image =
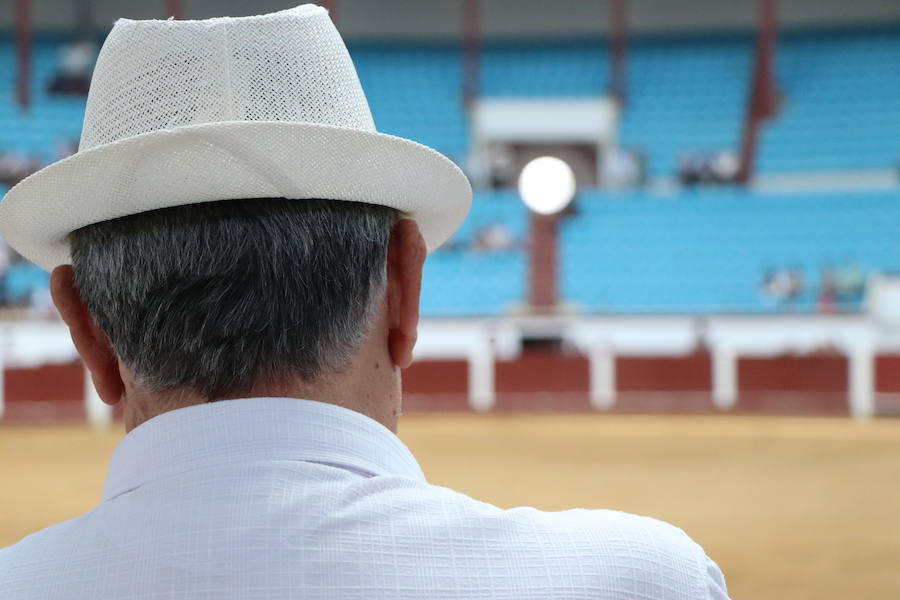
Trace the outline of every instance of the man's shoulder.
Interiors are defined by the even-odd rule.
[[[506,555],[515,561],[522,559],[537,569],[554,570],[564,578],[579,575],[603,589],[626,591],[626,597],[728,599],[722,573],[701,547],[680,528],[658,519],[614,510],[580,508],[560,511],[545,511],[530,507],[503,509],[433,485],[431,493],[444,500],[444,515],[436,518],[466,539],[477,541],[497,556]],[[442,508],[433,508],[434,513],[440,513]]]
[[[414,519],[421,524],[437,521],[444,525],[453,525],[464,530],[474,528],[510,540],[526,541],[530,538],[541,539],[552,538],[608,544],[617,543],[639,543],[683,553],[703,552],[699,546],[680,528],[655,518],[615,510],[578,508],[558,511],[548,511],[526,506],[505,509],[442,486],[395,479],[380,491],[388,492],[390,505],[406,518]]]
[[[0,593],[1,598],[16,597],[7,594],[9,585],[18,590],[17,584],[23,585],[47,577],[47,568],[54,569],[72,562],[74,556],[79,555],[87,561],[92,545],[90,539],[97,531],[85,525],[92,519],[93,511],[69,520],[58,523],[31,534],[11,545],[0,549]]]
[[[502,530],[517,531],[538,536],[561,535],[569,539],[576,537],[609,540],[617,538],[639,539],[646,538],[673,545],[693,548],[697,545],[678,527],[657,519],[616,510],[579,508],[556,511],[550,511],[524,506],[506,509],[481,501],[451,489],[433,485],[428,485],[420,488],[427,495],[433,497],[423,505],[436,513],[456,515],[461,521],[472,519],[480,523],[494,521]]]
[[[474,511],[474,518],[480,525],[493,522],[492,530],[502,533],[513,534],[513,539],[521,543],[545,543],[550,539],[566,544],[577,544],[586,549],[591,548],[595,554],[627,552],[631,557],[638,558],[644,554],[656,559],[675,561],[680,559],[695,560],[702,549],[683,530],[669,523],[650,517],[615,510],[578,508],[558,511],[546,511],[531,507],[519,507],[503,509],[480,503],[480,507]],[[463,512],[460,519],[465,520],[466,516]]]

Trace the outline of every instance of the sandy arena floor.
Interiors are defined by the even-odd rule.
[[[465,415],[411,415],[403,418],[401,436],[419,458],[430,480],[505,507],[528,504],[551,510],[577,506],[619,509],[659,517],[681,526],[700,542],[725,571],[732,597],[789,600],[900,599],[900,419],[859,424],[845,419],[802,418],[560,415],[483,416]],[[31,532],[89,509],[99,498],[107,459],[122,433],[97,434],[82,426],[4,426],[0,428],[0,547]]]

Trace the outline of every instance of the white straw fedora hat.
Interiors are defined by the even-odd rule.
[[[363,202],[394,207],[418,222],[429,251],[444,242],[463,221],[471,204],[471,187],[460,169],[442,154],[414,142],[377,132],[349,53],[325,10],[312,4],[267,15],[194,21],[117,21],[101,50],[91,83],[79,152],[28,177],[8,192],[0,207],[0,235],[22,255],[46,269],[70,262],[67,236],[72,231],[89,224],[159,208],[217,200],[280,197],[292,199],[316,198]]]

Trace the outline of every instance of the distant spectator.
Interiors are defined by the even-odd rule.
[[[504,251],[513,249],[515,246],[515,240],[511,231],[504,223],[495,223],[485,226],[476,232],[473,242],[473,248],[477,250],[488,251]]]
[[[680,166],[680,178],[682,183],[686,185],[706,184],[715,182],[715,174],[713,168],[711,155],[698,153],[690,153],[682,156]]]
[[[773,304],[780,309],[787,309],[800,299],[805,291],[805,281],[803,273],[798,267],[790,269],[768,269],[764,275],[759,287],[763,297],[769,304]]]
[[[601,184],[606,187],[621,188],[635,186],[641,184],[646,180],[645,163],[645,158],[640,152],[622,148],[615,147],[607,150],[603,157],[601,168]]]
[[[11,186],[16,184],[21,179],[20,175],[26,169],[27,163],[27,158],[22,154],[15,152],[5,152],[0,154],[0,183]]]
[[[836,295],[839,303],[855,305],[861,302],[864,296],[866,281],[866,274],[863,268],[859,264],[851,262],[838,268],[834,274],[835,281]]]
[[[489,156],[489,175],[491,188],[496,189],[502,189],[512,187],[516,184],[515,180],[517,175],[514,162],[514,157],[511,149],[506,144],[496,144],[490,147]]]
[[[839,311],[839,306],[837,290],[837,285],[833,269],[829,268],[824,269],[822,273],[820,288],[817,304],[818,312],[824,314],[833,314]]]
[[[701,156],[697,154],[683,154],[679,156],[679,163],[678,172],[680,184],[688,186],[700,183],[703,177],[704,162]]]
[[[764,298],[779,306],[786,302],[792,286],[788,272],[783,270],[768,269],[763,277],[760,287],[760,291]]]
[[[728,184],[735,183],[740,164],[738,158],[732,151],[721,151],[707,154],[699,153],[692,153],[682,154],[679,158],[679,166],[678,170],[680,182],[684,185],[709,184]]]
[[[42,167],[42,161],[35,157],[29,157],[17,152],[0,153],[0,183],[10,186],[14,186],[20,181],[38,170]]]
[[[72,44],[63,47],[60,53],[59,65],[56,73],[50,83],[48,90],[50,94],[73,95],[87,95],[90,85],[91,76],[98,52],[96,44],[90,41],[83,41]]]
[[[802,296],[806,289],[805,277],[802,269],[798,267],[794,267],[788,271],[788,276],[790,283],[788,297],[789,302],[797,302]]]
[[[740,167],[740,163],[739,159],[735,153],[730,151],[722,151],[713,155],[710,165],[714,182],[719,183],[733,183],[736,179]]]

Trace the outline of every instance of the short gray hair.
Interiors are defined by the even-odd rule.
[[[69,235],[76,287],[97,324],[107,334],[118,356],[141,383],[155,393],[186,387],[210,401],[244,395],[257,383],[277,381],[287,375],[312,381],[324,374],[339,371],[363,341],[378,301],[383,298],[388,242],[400,212],[387,207],[344,201],[271,198],[201,203],[151,211],[86,226]]]

